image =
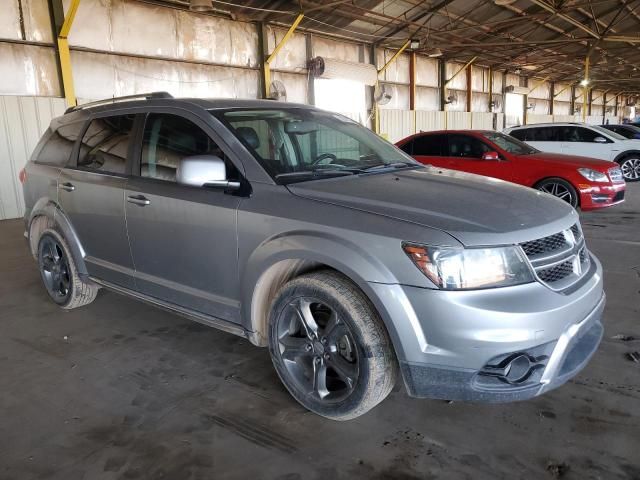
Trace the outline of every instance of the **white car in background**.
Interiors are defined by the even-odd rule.
[[[625,181],[631,182],[640,180],[640,140],[628,139],[616,133],[599,126],[580,123],[547,123],[512,127],[504,130],[504,132],[544,152],[583,156],[612,161],[620,165]]]

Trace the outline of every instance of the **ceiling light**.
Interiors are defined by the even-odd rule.
[[[440,57],[444,54],[443,53],[440,48],[435,48],[426,54],[432,58]]]
[[[410,42],[410,48],[414,50],[419,48],[420,44],[420,41],[416,39],[411,39]]]
[[[210,0],[190,0],[189,10],[197,12],[208,12],[213,10],[212,1]]]
[[[517,0],[494,0],[494,2],[495,4],[500,6],[509,5],[513,4]]]
[[[587,79],[583,79],[580,83],[580,85],[585,86],[587,86],[589,84],[589,80]]]
[[[518,75],[521,73],[521,69],[519,67],[515,69],[514,72],[517,76]]]

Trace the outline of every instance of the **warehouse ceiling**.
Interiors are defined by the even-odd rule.
[[[444,59],[465,62],[477,56],[476,63],[542,79],[567,82],[578,82],[583,79],[585,58],[590,56],[590,87],[637,93],[640,86],[640,0],[436,0],[430,1],[408,0],[333,0],[317,1],[269,0],[221,1],[213,0],[217,14],[225,14],[241,20],[260,21],[289,26],[300,11],[306,13],[299,29],[391,48],[398,48],[410,38],[420,40],[419,53],[434,54],[440,50]],[[190,0],[168,0],[160,3],[188,6]]]

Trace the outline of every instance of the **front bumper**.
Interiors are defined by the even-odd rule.
[[[374,287],[384,307],[382,314],[390,329],[406,386],[410,396],[466,401],[503,402],[527,399],[548,391],[561,385],[577,374],[587,363],[599,345],[603,330],[601,319],[606,299],[602,290],[602,269],[598,260],[592,257],[592,269],[581,281],[580,285],[568,292],[561,293],[552,291],[540,283],[535,283],[498,289],[450,292],[395,285],[378,285]]]
[[[580,208],[585,211],[608,207],[619,204],[624,202],[625,191],[626,187],[626,183],[614,183],[607,185],[600,185],[594,184],[586,188],[580,188]]]

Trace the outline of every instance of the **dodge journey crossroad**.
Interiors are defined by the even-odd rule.
[[[343,116],[304,105],[255,100],[174,99],[169,94],[159,93],[114,99],[72,108],[51,123],[21,175],[24,186],[26,235],[48,294],[61,308],[71,309],[92,303],[101,287],[125,294],[268,347],[276,372],[292,396],[306,408],[331,419],[346,420],[367,412],[387,396],[400,376],[410,396],[480,402],[505,402],[532,398],[565,383],[584,367],[601,342],[604,302],[601,265],[587,248],[578,215],[570,205],[546,193],[494,179],[422,165],[363,126]]]

